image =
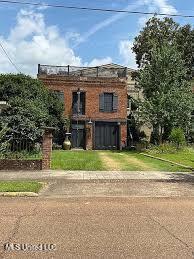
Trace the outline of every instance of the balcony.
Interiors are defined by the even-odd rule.
[[[39,63],[38,68],[38,75],[49,75],[66,76],[81,77],[79,76],[86,77],[96,77],[115,78],[126,78],[127,74],[127,68],[125,67],[118,67],[120,68],[102,66],[94,67],[86,67],[66,66],[58,66],[44,65],[40,65]]]

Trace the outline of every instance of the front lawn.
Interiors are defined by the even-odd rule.
[[[0,181],[0,192],[33,192],[38,193],[40,190],[42,186],[42,184],[38,182],[34,181]]]
[[[105,171],[164,171],[170,171],[174,172],[179,171],[187,171],[183,168],[166,162],[160,161],[152,158],[146,157],[137,152],[130,152],[108,151],[71,151],[55,150],[52,154],[52,169],[73,170],[83,170],[90,171],[88,170]]]
[[[52,152],[52,169],[74,170],[101,170],[106,170],[99,156],[98,157],[98,152],[94,151],[68,151],[60,150],[56,150]]]
[[[165,153],[157,154],[153,155],[153,156],[166,159],[174,162],[182,164],[186,166],[190,166],[194,168],[194,149],[188,148],[188,149],[177,151],[179,152],[173,153]]]

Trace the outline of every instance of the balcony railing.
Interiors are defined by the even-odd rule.
[[[58,66],[44,65],[40,65],[39,63],[38,68],[38,75],[48,75],[67,76],[74,76],[93,77],[100,77],[119,78],[125,78],[127,75],[127,68],[123,67],[119,68],[105,67],[101,66],[95,67],[86,67],[66,66]]]

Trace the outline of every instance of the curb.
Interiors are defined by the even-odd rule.
[[[181,167],[187,169],[194,171],[194,168],[189,166],[183,165],[169,160],[157,157],[143,153],[140,153],[141,155],[152,158],[158,160],[165,162],[167,162]]]
[[[36,193],[32,192],[0,192],[0,197],[35,197],[40,196]]]

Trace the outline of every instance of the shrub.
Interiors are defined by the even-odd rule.
[[[176,153],[177,151],[176,147],[173,144],[169,143],[165,142],[167,143],[164,143],[160,145],[156,146],[158,145],[151,145],[149,146],[147,151],[146,152],[150,154],[156,154],[169,153],[167,154],[172,153]]]
[[[37,159],[41,159],[42,155],[42,153],[37,151],[27,152],[28,151],[15,152],[7,151],[5,152],[0,152],[0,159],[19,159],[26,160]]]
[[[183,129],[179,128],[176,128],[172,129],[172,130],[169,138],[172,143],[175,144],[177,149],[179,149],[181,145],[184,145],[185,143],[185,137]]]
[[[3,125],[0,125],[0,152],[5,152],[7,148],[9,143],[8,144],[8,140],[5,140],[5,136],[8,130],[7,125],[7,124]]]

